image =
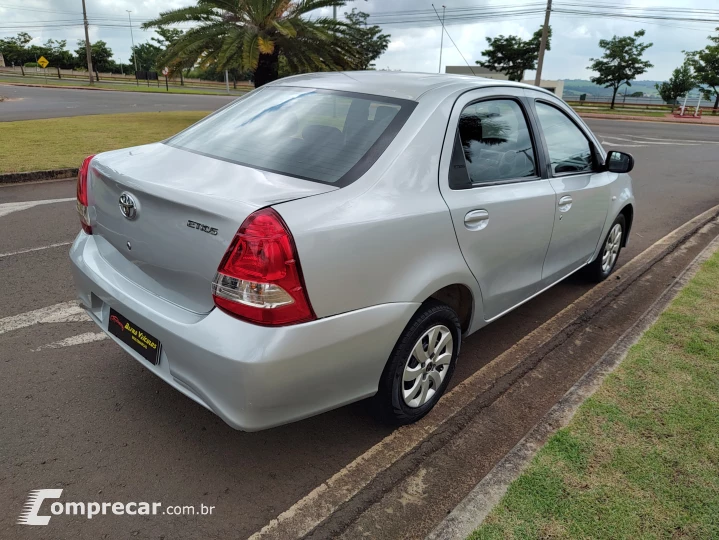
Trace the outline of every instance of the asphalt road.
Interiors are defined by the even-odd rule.
[[[101,114],[142,112],[212,110],[218,109],[238,97],[208,95],[147,93],[138,92],[104,91],[14,86],[0,84],[0,95],[10,99],[0,102],[0,121],[10,121]]]
[[[259,433],[235,432],[210,413],[160,381],[108,340],[91,341],[97,328],[70,315],[35,311],[74,300],[66,250],[78,229],[74,200],[74,181],[0,188],[0,304],[0,412],[0,537],[167,537],[243,538],[257,530],[393,431],[375,422],[362,402],[297,423]],[[637,164],[633,175],[637,204],[635,222],[629,247],[621,253],[620,265],[680,225],[719,202],[719,129],[712,127],[596,120],[589,123],[608,148],[626,149],[634,154]],[[588,290],[588,285],[574,276],[465,340],[453,383],[461,382]],[[13,525],[31,489],[63,488],[66,501],[158,501],[166,505],[216,506],[212,516],[108,516],[91,519],[58,515],[47,527],[22,527]],[[54,324],[22,325],[31,318],[58,321]],[[21,205],[16,203],[48,200],[57,202]],[[552,384],[539,378],[535,384]]]

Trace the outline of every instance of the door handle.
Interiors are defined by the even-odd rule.
[[[489,219],[489,215],[487,211],[479,209],[481,210],[474,210],[467,213],[464,220],[465,227],[469,230],[475,231],[484,229],[488,224]]]
[[[573,201],[572,197],[568,195],[565,195],[560,198],[558,202],[559,210],[561,212],[566,212],[571,208]]]

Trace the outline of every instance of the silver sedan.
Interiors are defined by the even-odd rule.
[[[562,101],[548,92],[523,84],[470,77],[400,73],[359,72],[314,74],[286,78],[256,90],[166,141],[92,156],[84,161],[78,179],[78,207],[82,228],[70,252],[79,299],[93,320],[126,352],[179,391],[217,414],[233,428],[251,431],[282,425],[371,396],[381,418],[400,424],[418,420],[435,405],[449,384],[464,338],[580,269],[589,279],[602,280],[611,273],[630,232],[634,215],[630,154],[606,152],[582,120]]]

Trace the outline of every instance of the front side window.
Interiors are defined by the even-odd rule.
[[[539,120],[547,145],[553,175],[583,172],[591,172],[594,167],[594,162],[590,143],[580,129],[560,110],[548,104],[536,102],[536,109]]]
[[[271,86],[261,89],[170,139],[166,144],[212,157],[260,169],[319,182],[346,185],[364,173],[387,147],[415,107],[415,102],[371,95],[294,87]]]
[[[526,120],[518,103],[511,99],[483,101],[471,104],[462,111],[458,127],[459,139],[464,155],[467,171],[473,184],[525,178],[536,176],[535,154]]]

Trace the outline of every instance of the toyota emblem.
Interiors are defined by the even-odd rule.
[[[133,196],[127,192],[123,192],[120,196],[119,201],[119,207],[123,216],[126,218],[131,220],[136,218],[138,206]]]

